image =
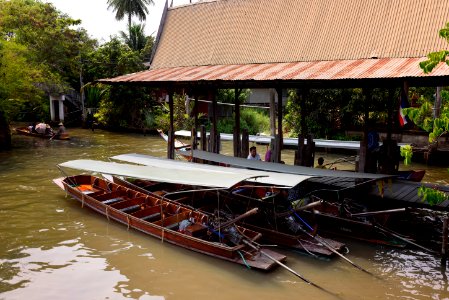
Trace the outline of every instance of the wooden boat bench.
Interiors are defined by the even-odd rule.
[[[136,217],[148,222],[155,222],[160,220],[161,218],[161,207],[162,206],[158,205],[157,206],[147,207],[137,211],[130,214],[135,217]]]
[[[186,211],[179,214],[173,215],[167,218],[162,219],[156,222],[154,222],[155,225],[162,226],[168,229],[175,230],[177,230],[180,222],[186,219],[188,219],[189,215],[190,212]]]
[[[106,205],[110,205],[118,202],[126,200],[122,197],[116,197],[114,198],[109,199],[101,202]]]
[[[124,193],[120,192],[104,192],[104,193],[96,195],[92,195],[90,196],[97,200],[102,202],[111,199],[120,197],[124,198]]]
[[[132,199],[121,201],[114,204],[111,204],[110,206],[121,211],[125,213],[131,213],[142,209],[145,205],[145,197],[138,197]]]

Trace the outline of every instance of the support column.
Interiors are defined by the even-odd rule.
[[[216,153],[218,153],[218,148],[217,150],[218,145],[217,140],[217,107],[216,94],[216,90],[214,87],[211,92],[212,102],[212,124],[210,136],[211,140],[211,152]]]
[[[361,142],[360,141],[359,161],[358,168],[358,172],[364,173],[365,172],[369,172],[370,169],[369,164],[369,154],[367,149],[368,143],[368,133],[369,111],[369,106],[368,104],[371,98],[371,90],[365,89],[363,89],[364,101],[364,117],[363,138]]]
[[[280,163],[282,159],[281,153],[283,148],[283,143],[282,122],[283,117],[282,112],[282,89],[279,87],[276,88],[277,100],[278,123],[277,132],[277,136],[278,134],[277,141],[277,147],[275,147],[278,151],[278,153],[275,152],[275,155],[274,162]]]
[[[50,120],[55,121],[55,112],[54,105],[53,101],[56,100],[57,100],[57,98],[51,95],[50,96],[50,100],[49,98],[50,104],[49,102],[50,106]]]
[[[436,89],[436,93],[434,107],[434,119],[440,117],[441,109],[441,93],[442,87],[437,87]]]
[[[59,102],[59,121],[62,122],[64,121],[64,105],[65,97],[63,94],[58,102]]]
[[[234,157],[240,157],[242,152],[241,147],[241,138],[240,117],[240,108],[239,97],[241,93],[242,90],[236,88],[235,91],[235,97],[234,101],[235,101],[234,105],[235,117],[235,123],[233,139]]]
[[[175,157],[174,129],[174,107],[173,92],[170,88],[168,92],[169,100],[169,117],[170,125],[168,135],[168,141],[167,158],[170,159],[174,159]]]

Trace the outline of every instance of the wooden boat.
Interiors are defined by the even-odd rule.
[[[30,132],[28,128],[29,127],[20,127],[15,129],[17,133],[17,134],[35,137],[46,139],[66,140],[70,140],[70,136],[67,133],[63,135],[44,134],[42,134],[34,132]]]
[[[261,237],[261,233],[239,226],[231,226],[220,229],[218,234],[215,233],[216,227],[211,227],[212,221],[208,215],[168,201],[164,201],[162,198],[140,192],[105,180],[97,177],[86,175],[78,175],[63,178],[55,179],[54,182],[84,206],[88,207],[108,218],[140,231],[181,247],[260,270],[269,270],[273,268],[280,262],[284,261],[286,257],[271,250],[256,246],[255,242]]]
[[[328,238],[318,238],[306,232],[301,225],[291,218],[290,213],[276,220],[273,214],[273,208],[270,201],[266,201],[261,203],[259,195],[254,195],[243,197],[238,193],[234,193],[230,194],[225,191],[212,191],[198,187],[178,184],[137,179],[135,180],[126,180],[113,176],[112,180],[116,183],[123,186],[135,189],[147,194],[162,198],[175,203],[198,210],[216,218],[219,214],[224,222],[244,213],[244,209],[251,209],[255,207],[261,210],[261,214],[254,215],[243,220],[239,223],[244,227],[252,229],[262,234],[262,240],[268,243],[295,249],[312,255],[327,256],[334,256],[336,251],[342,253],[347,251],[345,244],[339,242]],[[258,186],[256,189],[258,194],[266,195],[268,189],[273,193],[273,187]],[[241,183],[248,187],[254,187],[254,183]],[[241,186],[235,189],[242,190]],[[244,199],[244,203],[240,200]]]
[[[397,178],[403,180],[411,181],[416,182],[421,182],[424,176],[426,171],[424,170],[411,170],[407,171],[398,171]]]

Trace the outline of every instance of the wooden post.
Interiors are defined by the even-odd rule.
[[[233,139],[234,153],[234,157],[240,157],[241,153],[241,139],[240,130],[241,132],[240,123],[240,108],[239,97],[242,90],[240,89],[235,89],[235,97],[234,101],[235,101],[234,105],[235,113],[235,123]]]
[[[206,129],[204,125],[201,125],[200,128],[200,150],[205,151],[207,150],[207,142]],[[200,159],[196,162],[205,164],[204,160]]]
[[[270,139],[270,141],[269,150],[271,151],[271,155],[269,163],[270,162],[275,162],[276,158],[279,157],[275,154],[275,149],[276,139],[274,134]]]
[[[174,107],[173,92],[170,88],[168,92],[169,98],[169,112],[170,128],[168,134],[168,141],[167,158],[170,159],[174,159],[175,157],[174,128]]]
[[[389,90],[388,88],[388,110],[387,129],[387,140],[391,140],[392,136],[393,120],[393,111],[396,105],[395,101],[394,100],[394,89],[390,88]]]
[[[434,118],[439,118],[441,113],[441,105],[442,101],[441,94],[442,87],[440,86],[436,88],[436,92],[434,106]]]
[[[221,136],[219,132],[216,135],[216,152],[214,152],[218,154],[220,153],[221,141]]]
[[[202,151],[206,151],[207,149],[207,142],[206,129],[204,125],[201,125],[200,128],[200,148]]]
[[[270,134],[273,138],[274,141],[274,137],[276,134],[276,90],[270,89]]]
[[[233,151],[234,157],[240,157],[241,148],[240,143],[240,133],[236,126],[234,127],[233,136]]]
[[[310,167],[314,167],[315,149],[315,143],[313,140],[312,135],[308,135],[307,138],[307,143],[305,156],[306,160],[305,166]]]
[[[194,127],[192,127],[191,132],[191,138],[190,140],[191,150],[196,150],[197,148],[197,129]],[[197,160],[193,158],[192,157],[192,162],[197,162]]]
[[[298,89],[297,92],[297,96],[300,103],[301,110],[301,118],[300,122],[301,126],[301,133],[305,136],[303,137],[307,136],[308,132],[308,130],[306,120],[307,111],[306,102],[307,94],[307,90],[303,89]]]
[[[248,157],[249,153],[249,136],[248,131],[247,129],[243,129],[242,132],[242,144],[241,157],[246,158]]]
[[[368,102],[370,101],[371,95],[371,91],[367,89],[363,89],[364,99],[364,116],[363,139],[360,143],[359,160],[359,168],[358,172],[362,172],[363,173],[368,171],[369,167],[369,155],[367,150],[368,142],[368,133],[369,111],[369,107]]]
[[[303,166],[304,154],[304,137],[301,133],[298,137],[298,147],[296,151],[295,152],[295,159],[294,164],[296,165]]]
[[[279,87],[277,87],[276,90],[278,101],[277,105],[278,119],[278,132],[277,143],[278,153],[274,156],[276,157],[275,162],[279,162],[282,160],[281,155],[281,151],[283,148],[283,142],[282,121],[283,117],[282,110],[282,89]]]
[[[197,92],[195,90],[194,97],[194,107],[193,111],[194,115],[194,127],[197,132],[198,130],[198,112],[199,114],[198,100],[199,96]],[[197,139],[196,137],[196,141],[197,143]]]
[[[211,91],[212,103],[212,126],[210,134],[212,145],[210,153],[211,152],[216,153],[216,147],[217,127],[217,107],[216,94],[216,90],[215,88]],[[213,127],[213,131],[212,133],[212,129]]]
[[[447,259],[448,255],[448,228],[449,220],[446,216],[443,220],[442,242],[442,255],[441,262],[442,264],[446,264]]]
[[[273,151],[272,155],[273,157],[273,162],[278,163],[282,162],[281,161],[281,143],[281,138],[276,133],[275,138]]]

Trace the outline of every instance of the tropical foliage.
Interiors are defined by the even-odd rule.
[[[0,69],[0,109],[4,110],[6,118],[20,120],[48,120],[48,99],[45,94],[52,93],[57,93],[65,90],[70,87],[75,87],[79,89],[79,53],[95,47],[95,41],[89,39],[86,32],[82,29],[76,30],[72,26],[81,24],[79,20],[75,20],[57,11],[52,4],[31,0],[15,0],[7,1],[1,0],[0,5],[0,58],[1,62]]]
[[[324,138],[339,139],[344,138],[344,130],[355,129],[360,131],[365,121],[365,111],[369,112],[368,117],[371,122],[381,124],[387,124],[387,118],[388,104],[388,91],[384,89],[374,89],[370,91],[371,98],[370,101],[364,101],[365,96],[362,89],[315,89],[307,91],[304,101],[300,101],[297,90],[289,90],[287,103],[285,109],[284,127],[286,131],[290,132],[292,136],[296,136],[301,133],[306,134],[312,134],[318,138]],[[305,121],[301,122],[301,116],[305,116]],[[301,107],[301,102],[303,102],[304,107]],[[306,128],[302,128],[303,123]]]
[[[108,0],[108,5],[109,3],[108,9],[111,7],[116,14],[116,20],[123,20],[127,15],[128,19],[128,29],[131,25],[132,16],[136,16],[140,21],[146,21],[146,16],[149,12],[147,6],[154,4],[154,0]]]
[[[422,68],[425,73],[430,73],[436,66],[442,62],[444,62],[449,65],[449,61],[448,57],[449,55],[449,51],[447,50],[440,50],[442,51],[432,52],[427,55],[428,59],[420,63],[420,67]],[[449,42],[449,23],[447,23],[445,27],[439,31],[439,33],[440,37],[446,39],[447,42]]]
[[[417,125],[429,132],[429,142],[434,143],[438,142],[438,138],[449,131],[449,92],[444,90],[441,92],[442,101],[440,111],[440,115],[432,119],[433,112],[434,108],[428,98],[421,100],[421,107],[418,109],[408,109],[406,113],[414,122]],[[440,50],[442,51],[433,52],[428,54],[428,59],[420,63],[420,66],[425,73],[429,73],[439,64],[443,62],[449,65],[449,50]],[[447,23],[445,27],[439,31],[440,37],[445,39],[449,44],[449,23]]]
[[[121,31],[120,34],[124,42],[134,51],[142,51],[145,47],[149,39],[153,39],[151,37],[147,37],[144,32],[145,26],[144,24],[133,24],[132,26],[128,28],[128,33]]]
[[[421,198],[422,202],[425,202],[433,206],[433,205],[437,205],[448,199],[448,194],[435,188],[425,187],[427,186],[421,186],[418,190],[418,196]]]

